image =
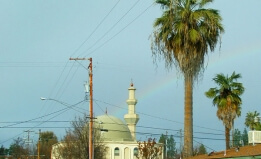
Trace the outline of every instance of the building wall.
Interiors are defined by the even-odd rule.
[[[137,158],[134,154],[138,152],[138,144],[135,142],[119,142],[121,143],[106,142],[105,144],[105,148],[106,152],[105,159],[137,159]],[[59,143],[55,145],[53,145],[52,150],[52,152],[51,159],[63,159],[59,154],[58,146],[59,147],[64,146],[61,144],[63,143]],[[163,159],[163,152],[162,155],[157,158],[158,159]],[[95,156],[94,157],[95,159]]]
[[[125,143],[106,143],[105,145],[107,154],[106,155],[106,159],[138,159],[134,156],[135,148],[137,149],[138,147],[137,143],[131,143],[133,144]]]

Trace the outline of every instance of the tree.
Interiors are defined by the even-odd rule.
[[[242,83],[236,82],[238,78],[241,78],[241,75],[234,72],[233,72],[231,76],[229,77],[221,73],[222,74],[217,74],[213,79],[213,81],[220,87],[211,88],[206,92],[205,93],[206,96],[213,99],[213,105],[218,107],[217,108],[217,115],[218,119],[222,120],[225,127],[226,147],[226,149],[229,149],[230,133],[231,128],[233,127],[235,118],[240,116],[241,114],[241,106],[242,102],[240,96],[241,95],[243,94],[244,90]]]
[[[28,155],[28,150],[29,149],[25,148],[25,144],[23,140],[22,139],[18,137],[17,139],[14,139],[13,143],[10,145],[9,150],[9,154],[13,156],[15,158],[21,158],[23,156]]]
[[[4,159],[5,157],[4,156],[8,155],[8,151],[10,150],[7,149],[2,145],[0,149],[0,159]]]
[[[172,159],[176,156],[177,152],[176,147],[176,143],[172,134],[167,140],[167,157],[168,159]]]
[[[66,134],[63,139],[62,143],[57,144],[58,148],[59,154],[62,158],[77,159],[84,159],[89,158],[89,121],[86,114],[82,117],[79,117],[75,119],[76,120],[72,122],[72,129],[67,130]],[[94,127],[94,134],[93,132],[94,138],[94,153],[95,159],[101,159],[104,157],[105,153],[105,147],[102,143],[101,135],[100,130],[97,125],[97,127]]]
[[[164,146],[163,155],[164,153],[165,158],[170,159],[175,158],[175,157],[177,154],[176,143],[174,139],[173,135],[170,135],[170,137],[166,136],[167,135],[162,134],[159,140],[159,143],[162,143]]]
[[[162,143],[164,146],[163,155],[164,153],[164,158],[166,158],[166,156],[167,152],[166,154],[167,147],[166,143],[167,139],[167,136],[163,134],[161,134],[161,136],[159,140],[159,143]]]
[[[155,139],[149,138],[147,142],[146,141],[142,142],[139,141],[138,143],[138,147],[139,153],[136,157],[138,158],[147,159],[152,159],[157,158],[160,154],[161,156],[162,151],[162,147],[160,146],[156,146],[156,142]]]
[[[50,153],[51,155],[52,145],[53,145],[57,143],[58,141],[57,137],[54,133],[50,131],[45,131],[47,132],[41,132],[40,135],[40,155],[44,157],[40,157],[43,159],[49,159],[51,158]]]
[[[205,146],[202,144],[200,144],[194,147],[194,152],[193,153],[194,155],[198,155],[207,154],[207,152]]]
[[[193,150],[193,102],[192,98],[193,94],[193,87],[194,81],[198,79],[199,75],[203,73],[204,69],[204,58],[208,53],[209,51],[213,52],[220,37],[220,34],[224,32],[221,22],[222,19],[217,10],[203,8],[214,0],[156,0],[156,3],[160,5],[163,10],[162,16],[156,19],[154,23],[154,31],[151,37],[152,43],[151,48],[154,61],[163,59],[165,62],[166,69],[172,68],[174,66],[184,75],[185,89],[185,100],[184,105],[185,109],[184,116],[184,157],[192,156]]]
[[[248,133],[245,127],[244,130],[242,134],[242,137],[243,143],[241,144],[246,145],[248,144]]]
[[[255,122],[255,118],[259,116],[261,114],[256,111],[253,112],[248,112],[245,119],[245,123],[246,127],[250,128],[250,130],[252,130],[256,129],[256,127],[261,123]]]
[[[242,146],[242,137],[241,132],[237,129],[235,129],[233,137],[233,146],[235,147]]]

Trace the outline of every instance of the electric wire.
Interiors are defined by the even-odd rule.
[[[193,139],[193,141],[197,142],[199,144],[205,145],[203,146],[213,151],[215,151],[215,150],[211,148],[205,144],[204,144]]]
[[[180,130],[171,129],[169,128],[155,127],[151,127],[139,125],[135,126],[139,128],[149,129],[160,130],[164,131],[168,131],[179,132]],[[51,121],[45,120],[47,121],[35,121],[25,122],[28,123],[49,123],[47,122],[52,123],[59,123],[72,122],[70,121]],[[198,134],[211,135],[220,136],[224,136],[224,134],[209,133],[205,132],[194,132],[192,133]],[[116,122],[111,123],[109,122],[105,122],[102,124],[112,124],[121,125],[125,126],[125,124],[121,124]],[[18,122],[0,122],[1,123],[20,123]],[[6,127],[9,128],[17,128],[17,127]],[[21,127],[18,127],[18,129],[19,128]],[[23,123],[25,123],[24,121]]]
[[[29,127],[31,126],[25,127],[25,126],[23,127],[10,127],[7,129],[16,128],[23,128],[21,129],[28,128],[30,130],[36,128],[46,128],[57,129],[72,128],[72,126],[66,126],[68,127],[63,126],[57,127],[58,126],[54,127],[48,126],[43,127],[33,126]],[[136,134],[146,135],[155,136],[160,136],[164,133],[158,133],[146,132],[136,131]],[[218,138],[202,137],[197,137],[193,136],[193,139],[211,140],[213,140],[225,141],[225,139],[223,138]],[[123,132],[129,133],[129,131],[127,131],[116,129],[105,129],[108,130],[110,132],[121,132],[125,133]],[[174,134],[174,136],[172,133],[172,136],[176,138],[183,137],[185,136],[183,136]],[[99,128],[92,128],[95,129],[101,129]],[[52,118],[54,118],[53,116]],[[169,134],[168,136],[170,136]]]
[[[205,138],[201,137],[197,137],[193,136],[193,139],[200,139],[204,140],[202,139],[209,140],[226,140],[224,139],[211,138],[209,137],[210,138],[204,137]],[[107,122],[103,124],[115,124],[119,125],[126,126],[125,124],[120,124],[115,121],[106,114],[113,122],[114,123],[109,123]],[[149,135],[147,134],[152,135],[162,135],[160,134],[154,134],[150,133],[138,132],[136,130],[136,134]],[[154,128],[152,129],[163,130],[169,130],[169,131],[173,129],[156,128]],[[193,133],[197,133],[212,135],[213,133],[196,132],[195,132]],[[97,102],[95,99],[96,106],[97,104],[99,108],[103,111],[103,110]],[[116,131],[118,130],[114,130],[108,129],[108,131]],[[223,137],[223,134],[213,134],[216,135],[222,135]],[[172,130],[178,132],[181,130]],[[143,127],[144,128],[151,128],[153,127]],[[138,127],[142,127],[142,126],[136,126]],[[172,136],[176,136],[176,137],[178,136],[174,135]],[[126,132],[125,130],[124,132]],[[180,138],[180,135],[179,136]]]
[[[119,0],[115,3],[115,4],[106,15],[96,27],[92,32],[87,38],[87,39],[82,42],[79,47],[77,47],[75,51],[71,54],[71,57],[76,54],[79,50],[90,38],[102,24],[107,18],[114,9],[118,4],[121,1]],[[61,89],[64,85],[64,84],[68,77],[71,71],[72,67],[71,67],[67,75],[66,74],[66,78],[63,80],[62,84],[58,90],[56,95],[55,98],[57,98],[58,94],[61,90]],[[57,85],[60,80],[60,77],[61,77],[64,71],[65,70],[63,70],[60,76],[56,83]],[[76,71],[75,71],[73,76],[72,77],[70,81],[72,80],[74,75],[75,75]],[[65,91],[67,87],[63,90],[63,92]],[[63,93],[61,93],[60,97],[61,97]],[[67,66],[68,62],[68,60],[66,64]],[[74,62],[73,65],[74,67]],[[69,82],[68,83],[69,85]]]
[[[44,115],[39,117],[24,121],[19,122],[14,124],[10,124],[5,126],[1,126],[0,129],[3,128],[5,128],[13,126],[20,124],[26,123],[39,119],[49,116],[54,114],[59,113],[61,112],[72,108],[85,101],[84,99],[83,101],[81,101],[75,104],[70,106],[54,112]]]
[[[118,21],[110,28],[109,29],[106,33],[105,31],[105,35],[104,33],[99,39],[95,41],[95,43],[82,53],[78,56],[80,56],[84,54],[86,52],[92,48],[101,40],[113,29],[114,29],[121,20],[123,20],[124,17],[137,5],[140,0],[137,0],[131,7]]]
[[[120,1],[121,0],[118,0],[115,4],[106,15],[95,28],[92,32],[86,39],[87,40],[84,40],[80,46],[75,50],[71,56],[71,57],[75,55],[79,50],[92,36],[98,29],[107,18],[110,14],[115,8],[118,4]]]
[[[14,124],[12,124],[5,126],[0,127],[0,129],[3,128],[8,128],[15,125],[21,124],[26,122],[35,120],[48,116],[58,113],[59,113],[59,114],[52,117],[47,120],[50,120],[58,116],[67,111],[71,108],[78,105],[79,104],[80,104],[86,100],[82,100],[84,101],[81,101],[75,104],[65,108],[49,114],[47,115],[46,115],[36,118],[22,122]],[[13,137],[1,142],[0,144],[2,144],[15,138],[16,137],[21,135],[22,134],[24,133],[21,133],[19,134],[14,137]],[[37,127],[38,126],[42,125],[44,122],[39,124],[38,124],[35,126],[29,129],[30,130]]]
[[[120,1],[121,0],[118,0],[115,4],[106,15],[96,27],[92,32],[87,38],[87,39],[82,42],[79,47],[77,47],[75,51],[71,54],[71,56],[75,55],[79,50],[90,38],[97,30],[107,18],[110,14],[113,11]],[[74,62],[73,65],[70,69],[68,73],[62,83],[62,84],[58,90],[55,97],[56,98],[60,92],[71,71],[71,70],[74,65]],[[58,84],[58,83],[60,80],[64,72],[67,65],[68,65],[68,60],[64,68],[63,69],[63,70],[58,79],[56,82],[56,83],[54,87],[51,92],[51,95],[54,91],[54,90]],[[62,92],[60,96],[61,97],[63,93]],[[64,88],[63,92],[66,90]],[[71,81],[73,77],[72,77],[70,81]],[[76,72],[75,70],[75,72],[74,75]]]
[[[62,104],[66,106],[67,106],[67,107],[61,110],[51,113],[47,115],[36,118],[30,120],[24,121],[18,123],[12,124],[8,124],[10,125],[0,127],[1,128],[11,128],[13,126],[24,123],[28,123],[28,122],[42,118],[56,113],[61,112],[59,115],[63,113],[69,109],[72,109],[73,104],[72,106],[69,106],[69,104],[61,103]],[[180,130],[167,129],[161,128],[147,127],[143,126],[139,126],[139,127],[146,128],[154,129],[163,130],[175,131],[179,131]],[[213,135],[222,135],[220,134],[209,133],[199,132],[193,132],[196,133],[206,134]],[[99,100],[95,100],[95,102],[102,111],[103,111],[99,104],[96,102]],[[204,139],[214,139],[212,138],[201,138],[195,137],[193,138]],[[116,122],[114,123],[110,123],[113,124],[119,124]],[[42,124],[46,122],[46,121],[43,122],[39,124]],[[215,139],[218,140],[224,140],[222,139]],[[54,117],[48,120],[48,121],[54,118]],[[57,116],[56,114],[55,118]],[[86,100],[82,101],[83,102]],[[79,104],[74,104],[77,105]]]
[[[95,50],[90,51],[87,55],[88,56],[92,54],[96,51],[102,47],[114,38],[123,31],[130,25],[135,21],[142,15],[151,7],[152,7],[154,3],[153,3],[141,13],[133,20],[124,27],[110,38],[103,43],[99,46],[94,49]],[[86,50],[84,51],[86,52],[88,51],[92,48],[90,48]],[[83,51],[82,55],[84,53]]]
[[[158,119],[167,121],[176,123],[181,124],[185,124],[182,122],[176,121],[168,119],[165,118],[152,115],[141,112],[137,112],[139,111],[136,112],[142,115],[148,116],[153,118],[157,118]],[[112,104],[110,104],[110,103],[95,99],[93,100],[99,102],[100,102],[110,106],[116,107],[122,109],[127,110],[129,109],[125,108]],[[225,132],[224,131],[216,129],[203,127],[202,126],[198,126],[194,124],[193,126],[204,129],[217,131],[221,132]]]

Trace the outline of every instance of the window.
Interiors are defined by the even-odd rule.
[[[134,147],[134,156],[137,156],[139,153],[137,146],[135,149]]]
[[[118,147],[117,146],[114,150],[114,156],[119,156],[120,155],[120,151]]]

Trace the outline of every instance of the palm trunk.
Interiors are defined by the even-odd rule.
[[[226,150],[230,149],[229,143],[230,139],[229,141],[230,137],[230,129],[225,126],[225,130],[226,144]]]
[[[185,75],[185,101],[184,106],[185,104],[184,115],[184,159],[193,155],[193,106],[192,108],[193,102],[193,79],[191,76]]]
[[[232,147],[236,146],[235,145],[234,136],[234,118],[232,121]]]

